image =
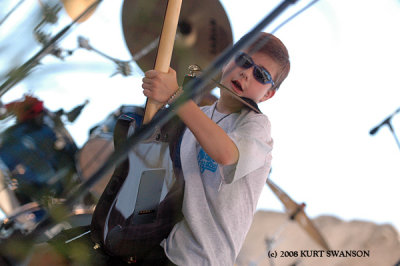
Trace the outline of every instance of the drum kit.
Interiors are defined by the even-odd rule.
[[[106,160],[113,151],[113,132],[117,120],[122,114],[141,119],[143,115],[143,107],[124,104],[112,112],[103,120],[90,129],[88,141],[79,149],[62,121],[73,122],[83,109],[87,102],[68,112],[61,110],[53,112],[47,109],[42,101],[33,95],[27,93],[21,99],[0,105],[0,220],[0,243],[12,237],[13,234],[25,235],[33,231],[49,207],[63,203],[69,191],[87,180]],[[178,81],[182,82],[190,64],[196,64],[205,67],[226,48],[232,45],[232,33],[229,21],[223,7],[218,0],[209,0],[203,1],[200,8],[196,8],[197,2],[193,0],[184,0],[171,65],[178,73]],[[132,56],[132,62],[136,62],[142,69],[152,69],[156,51],[154,43],[157,43],[165,2],[160,0],[149,1],[136,0],[134,1],[123,1],[121,17],[125,42]],[[91,17],[96,15],[96,8],[92,8],[85,16],[79,16],[95,4],[96,0],[61,0],[61,6],[48,7],[45,1],[37,0],[43,8],[42,19],[32,31],[36,41],[44,46],[53,41],[44,31],[46,23],[54,23],[61,8],[77,23],[83,23]],[[61,230],[72,226],[89,224],[94,206],[105,188],[111,176],[111,171],[94,185],[79,204],[75,206],[66,223],[57,224],[42,237],[42,241],[49,239]],[[0,86],[0,96],[10,90],[15,84],[29,75],[32,68],[39,64],[42,57],[49,54],[62,57],[73,55],[58,47],[51,46],[31,65],[26,65],[22,72],[10,71],[7,81]],[[79,47],[96,53],[109,59],[117,64],[120,73],[126,76],[131,74],[128,62],[113,58],[91,46],[88,39],[79,37]],[[208,93],[202,100],[209,103],[217,99]],[[3,20],[12,16],[16,6]]]

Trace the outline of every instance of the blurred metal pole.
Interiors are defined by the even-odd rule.
[[[0,22],[0,26],[4,23],[7,18],[20,6],[25,0],[20,0],[6,15]]]

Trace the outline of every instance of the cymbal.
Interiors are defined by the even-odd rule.
[[[70,17],[74,20],[91,5],[97,1],[95,0],[61,0],[65,10]],[[87,20],[94,13],[95,9],[93,9],[80,19],[79,18],[78,22],[81,23]]]
[[[280,188],[275,184],[268,178],[267,180],[267,184],[284,205],[287,213],[288,213],[291,220],[296,220],[299,225],[304,229],[313,240],[326,250],[330,249],[327,243],[321,234],[310,219],[309,219],[304,211],[305,203],[299,204],[293,200]]]
[[[182,4],[178,25],[177,37],[175,43],[171,63],[171,67],[176,70],[179,84],[182,84],[185,75],[190,64],[198,64],[203,70],[223,51],[229,46],[231,46],[233,40],[231,26],[224,9],[218,0],[204,0],[200,2],[195,0],[184,0]],[[157,0],[125,0],[123,4],[122,13],[122,23],[124,36],[126,44],[132,56],[146,48],[158,38],[161,32],[167,1]],[[143,71],[153,69],[157,51],[154,49],[150,52],[136,61]]]

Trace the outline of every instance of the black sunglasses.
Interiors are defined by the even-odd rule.
[[[270,73],[264,67],[256,65],[251,57],[247,54],[243,52],[241,52],[236,56],[235,61],[236,65],[242,68],[247,69],[248,69],[254,66],[253,73],[255,79],[262,84],[272,84],[272,88],[274,86],[274,82]]]

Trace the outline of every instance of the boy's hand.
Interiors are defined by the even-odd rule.
[[[169,69],[168,73],[162,73],[155,70],[150,70],[145,73],[145,77],[141,80],[143,81],[142,86],[143,90],[143,94],[147,97],[161,104],[165,104],[178,88],[176,73],[174,69],[170,68]]]

